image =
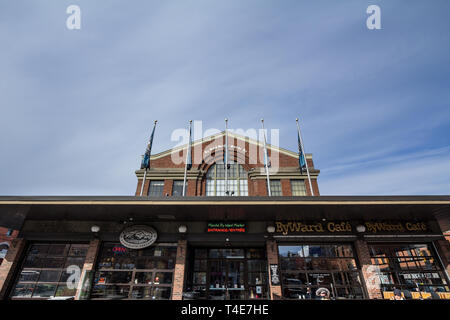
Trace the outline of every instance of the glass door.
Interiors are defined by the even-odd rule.
[[[186,285],[185,289],[186,299],[238,300],[243,299],[268,299],[268,287],[267,262],[265,258],[265,250],[261,248],[194,248],[189,258]]]
[[[227,298],[233,300],[237,300],[246,299],[245,295],[246,291],[244,277],[244,261],[241,260],[237,261],[232,261],[228,260],[227,263]]]
[[[234,300],[245,299],[246,287],[244,279],[245,269],[244,270],[245,265],[243,260],[229,260],[222,259],[218,260],[212,260],[209,264],[209,299],[216,300]]]
[[[227,277],[227,266],[225,260],[213,260],[209,262],[209,299],[216,300],[223,300],[227,299],[227,285],[226,281]]]

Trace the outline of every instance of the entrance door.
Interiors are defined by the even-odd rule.
[[[244,279],[245,269],[245,260],[235,260],[221,259],[219,260],[213,260],[209,261],[209,299],[222,300],[233,300],[246,299],[246,284]]]
[[[231,300],[235,300],[246,299],[245,293],[247,292],[246,287],[246,283],[244,280],[244,261],[242,260],[232,261],[228,260],[227,263],[227,295]]]
[[[188,257],[189,261],[186,282],[185,292],[189,292],[192,299],[268,299],[268,287],[267,262],[265,254],[265,248],[192,248]]]

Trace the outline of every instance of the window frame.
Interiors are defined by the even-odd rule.
[[[163,196],[164,190],[165,180],[151,180],[149,181],[148,196],[151,197],[158,197]],[[152,194],[152,183],[154,184],[159,183],[163,183],[160,185],[158,185],[158,188],[160,188],[161,192],[157,194]]]
[[[89,248],[89,243],[81,241],[79,242],[51,242],[35,241],[27,244],[20,266],[14,280],[14,283],[8,295],[11,300],[46,300],[52,297],[55,297],[59,287],[67,284],[67,280],[62,282],[63,275],[67,270],[66,264],[70,258],[84,258],[83,264],[80,268],[82,271]],[[64,260],[62,266],[58,267],[25,267],[29,256],[34,256],[39,258],[61,258]],[[58,254],[52,254],[48,252],[50,248],[44,253],[30,254],[32,248],[37,245],[44,245],[49,246],[58,245],[65,245],[66,247],[64,255]],[[52,296],[40,296],[34,297],[35,290],[39,284],[46,285],[56,285]],[[33,285],[31,296],[13,296],[18,285]],[[59,272],[57,281],[40,281],[42,271],[55,271]],[[20,279],[23,271],[38,271],[39,273],[35,281],[21,281]],[[86,252],[83,256],[77,255],[70,255],[72,245],[73,246],[78,246],[80,245],[86,248]],[[76,295],[77,290],[76,288],[73,297]],[[81,277],[78,281],[82,281]]]
[[[218,181],[225,183],[225,164],[222,162],[216,162],[210,166],[208,170],[205,175],[205,196],[227,196],[223,190],[223,194],[218,194],[218,192],[221,193],[220,187],[226,188],[225,184],[220,183],[218,186]],[[248,196],[248,173],[241,164],[234,162],[229,163],[230,167],[227,171],[234,170],[233,175],[228,174],[228,183],[229,191],[237,191],[237,193],[232,196]],[[220,175],[223,171],[223,177]],[[219,167],[222,165],[223,169]],[[220,172],[218,175],[218,171]],[[243,184],[240,182],[244,182]]]

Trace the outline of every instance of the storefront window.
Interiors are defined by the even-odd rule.
[[[74,297],[85,258],[88,248],[88,244],[34,244],[29,247],[19,275],[11,295],[12,298],[36,298],[47,299],[51,297]]]
[[[283,293],[283,297],[289,299],[316,299],[315,293],[318,288],[327,288],[330,292],[332,297],[338,299],[363,299],[363,294],[361,283],[361,277],[359,273],[353,251],[352,246],[347,244],[333,245],[326,244],[320,245],[306,244],[308,245],[279,245],[279,253]]]
[[[188,268],[185,292],[190,299],[236,300],[239,299],[268,299],[268,294],[267,263],[264,249],[254,248],[242,249],[244,248],[227,248],[209,249],[197,248],[190,251],[191,253],[188,259]]]
[[[173,246],[158,245],[139,250],[129,249],[117,243],[106,243],[103,246],[99,255],[99,260],[93,283],[93,288],[91,292],[91,299],[170,299],[172,287],[177,247]]]
[[[437,262],[434,252],[429,244],[397,244],[393,245],[383,244],[374,244],[369,246],[374,275],[378,278],[374,285],[380,290],[384,298],[389,299],[393,294],[394,289],[400,289],[405,298],[430,299],[446,299],[450,298],[450,292],[448,284],[441,267]]]

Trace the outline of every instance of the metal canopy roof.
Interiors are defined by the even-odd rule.
[[[450,196],[330,196],[308,197],[146,197],[124,196],[4,196],[0,198],[0,226],[19,229],[25,219],[32,220],[65,220],[118,221],[132,217],[135,221],[208,220],[273,220],[296,219],[349,219],[358,220],[381,219],[416,219],[437,220],[444,231],[450,230]]]

